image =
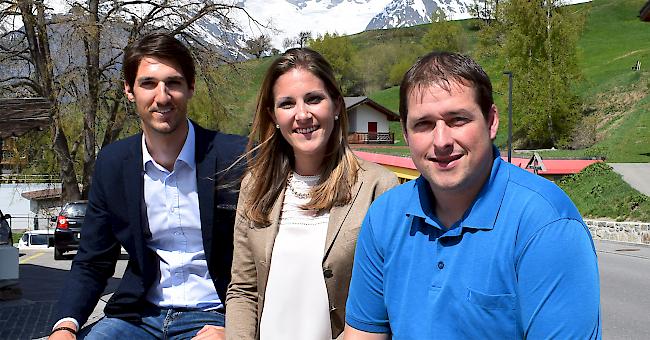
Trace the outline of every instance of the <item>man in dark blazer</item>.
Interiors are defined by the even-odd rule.
[[[202,128],[187,118],[187,104],[194,91],[194,64],[189,50],[171,35],[164,33],[154,33],[143,37],[127,47],[124,58],[125,94],[134,103],[141,120],[142,133],[108,145],[98,155],[79,249],[58,303],[57,320],[50,339],[74,338],[93,310],[115,268],[122,246],[131,257],[119,286],[105,307],[105,318],[80,333],[91,339],[193,337],[198,339],[223,337],[225,295],[230,276],[234,214],[242,166],[232,166],[244,150],[246,141],[243,137],[223,134]]]

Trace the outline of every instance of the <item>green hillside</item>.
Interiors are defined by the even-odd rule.
[[[578,89],[585,103],[584,109],[588,114],[581,123],[584,135],[588,137],[596,136],[599,141],[590,147],[579,150],[558,150],[541,152],[543,157],[603,157],[612,162],[650,162],[650,138],[648,138],[648,128],[650,124],[650,84],[648,80],[650,60],[650,23],[639,21],[638,14],[646,0],[596,0],[590,3],[571,6],[578,10],[585,10],[588,15],[585,27],[579,45],[580,64],[584,78],[579,84]],[[488,71],[495,86],[495,100],[500,109],[502,123],[496,143],[502,147],[506,145],[507,107],[504,93],[506,78],[502,76],[498,65],[503,63],[495,60],[478,60]],[[372,93],[368,96],[392,109],[397,109],[399,100],[397,87]],[[637,72],[632,69],[638,59],[641,65],[641,71]],[[471,33],[471,25],[464,23],[465,28]]]
[[[577,86],[584,103],[582,110],[585,114],[574,139],[579,142],[583,139],[589,140],[582,144],[591,146],[576,150],[564,150],[542,151],[542,157],[603,157],[612,162],[650,162],[650,140],[647,136],[650,123],[650,83],[648,79],[650,63],[650,23],[639,21],[638,14],[646,0],[596,0],[590,3],[576,5],[569,7],[588,16],[578,47],[583,78]],[[226,85],[234,88],[221,99],[231,120],[221,125],[228,132],[245,133],[254,111],[255,97],[265,70],[274,57],[254,60],[224,68],[224,78],[229,79]],[[388,53],[406,50],[421,51],[420,41],[432,25],[421,25],[415,27],[369,31],[349,36],[349,40],[366,63],[371,63]],[[500,147],[505,148],[507,136],[507,79],[503,74],[503,60],[478,60],[493,80],[495,91],[495,100],[501,112],[501,126],[496,142]],[[386,89],[371,91],[366,95],[392,110],[398,111],[398,86]],[[474,20],[455,21],[468,35],[468,53],[472,56],[477,39],[477,24]],[[391,130],[401,136],[399,123],[394,122]],[[633,71],[632,67],[638,59],[641,65],[641,71]],[[392,149],[391,153],[407,153]],[[237,119],[247,124],[236,123]]]
[[[597,143],[582,149],[541,151],[542,157],[605,157],[608,162],[650,162],[650,70],[650,23],[640,21],[637,14],[646,0],[597,0],[570,7],[588,16],[578,45],[579,61],[583,77],[576,86],[584,104],[581,110],[584,115],[576,138],[597,138]],[[650,199],[630,187],[606,165],[600,164],[588,168],[579,174],[568,177],[558,183],[569,195],[586,217],[606,217],[618,220],[628,219],[646,221],[650,220]],[[246,134],[255,109],[255,101],[263,75],[274,57],[270,57],[220,68],[226,90],[218,94],[231,120],[220,126],[226,131]],[[415,27],[364,32],[347,37],[360,56],[369,63],[388,56],[397,56],[396,51],[422,51],[420,41],[432,25],[422,25]],[[501,113],[501,126],[496,142],[505,151],[507,124],[507,79],[503,74],[503,60],[478,60],[491,77],[495,90],[494,98]],[[369,91],[369,97],[394,111],[398,111],[399,87]],[[390,128],[401,148],[374,149],[370,151],[406,156],[410,153],[404,143],[399,122],[392,122]],[[455,21],[468,35],[467,53],[473,56],[477,38],[477,24],[474,20]],[[638,59],[641,65],[641,71],[631,70]],[[368,68],[358,71],[369,73]]]
[[[614,219],[618,221],[628,220],[641,221],[650,221],[650,198],[631,188],[629,184],[623,181],[620,175],[614,171],[610,166],[604,163],[595,163],[576,174],[564,178],[557,183],[571,198],[583,216],[590,218],[598,218],[605,217]]]
[[[217,84],[207,85],[201,77],[197,78],[196,92],[189,104],[189,110],[191,118],[200,124],[209,128],[218,129],[225,132],[245,135],[249,134],[249,125],[252,120],[255,111],[256,97],[265,72],[274,58],[268,57],[239,63],[225,64],[212,71]],[[216,112],[212,112],[211,108],[216,106]]]

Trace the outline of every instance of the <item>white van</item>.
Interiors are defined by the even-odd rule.
[[[33,230],[31,231],[27,231],[23,234],[18,243],[18,248],[25,249],[30,249],[47,248],[53,246],[53,232],[49,230]]]

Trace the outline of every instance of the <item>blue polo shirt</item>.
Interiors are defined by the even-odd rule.
[[[551,182],[503,161],[495,155],[490,177],[462,218],[447,230],[435,216],[433,195],[427,181],[422,177],[392,189],[377,199],[370,207],[359,234],[346,312],[346,323],[359,330],[376,333],[392,333],[394,339],[600,339],[599,282],[596,253],[590,234],[577,209],[564,192]]]

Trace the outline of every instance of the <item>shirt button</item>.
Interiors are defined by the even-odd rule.
[[[437,264],[438,269],[442,270],[443,269],[445,265],[443,261],[439,261]]]
[[[331,269],[325,269],[323,272],[325,278],[329,278],[333,277],[333,273]]]

